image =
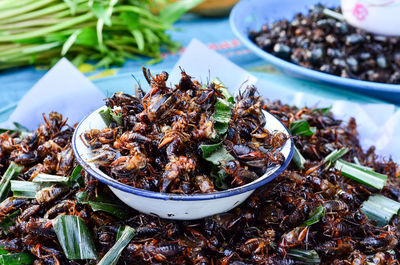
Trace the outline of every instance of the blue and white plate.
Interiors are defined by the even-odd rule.
[[[115,195],[127,205],[144,213],[157,216],[162,218],[184,220],[190,220],[197,219],[228,211],[241,203],[253,193],[255,189],[267,183],[275,178],[288,166],[293,155],[294,147],[293,140],[290,136],[288,129],[275,117],[269,113],[264,111],[266,122],[265,128],[271,132],[276,130],[282,132],[289,138],[281,149],[281,152],[285,159],[282,165],[270,168],[264,175],[250,183],[239,187],[213,193],[193,194],[188,195],[163,193],[140,189],[121,183],[107,175],[99,169],[95,163],[91,162],[92,152],[83,140],[83,133],[91,129],[96,129],[103,130],[106,126],[99,113],[100,110],[106,110],[105,106],[95,111],[80,122],[73,133],[72,146],[75,157],[80,165],[91,175],[107,185]]]
[[[301,13],[306,14],[311,6],[320,3],[330,7],[335,7],[340,5],[340,0],[309,0],[305,1],[293,0],[242,0],[232,10],[230,16],[230,24],[233,31],[244,45],[245,45],[255,53],[270,63],[284,73],[291,76],[317,82],[329,84],[342,88],[388,101],[393,103],[400,104],[400,85],[372,82],[340,77],[333,75],[309,69],[281,59],[263,50],[250,40],[248,36],[249,29],[259,31],[263,25],[282,19],[292,20],[297,13]]]

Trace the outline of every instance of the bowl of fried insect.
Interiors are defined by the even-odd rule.
[[[142,69],[150,87],[146,94],[139,85],[134,96],[120,92],[106,100],[106,105],[93,112],[78,124],[74,133],[72,147],[77,160],[89,174],[105,184],[126,204],[139,211],[162,218],[182,220],[192,220],[228,211],[241,203],[259,187],[267,183],[279,175],[288,165],[293,155],[293,141],[287,128],[274,116],[263,109],[263,102],[254,85],[243,85],[234,98],[220,80],[216,79],[203,84],[195,80],[183,71],[179,83],[175,85],[167,85],[168,75],[165,71],[152,77],[150,71]]]

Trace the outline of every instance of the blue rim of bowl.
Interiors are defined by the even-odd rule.
[[[74,155],[79,164],[83,167],[86,172],[105,184],[122,191],[132,194],[153,199],[185,201],[194,201],[218,199],[232,196],[254,190],[264,185],[274,179],[284,171],[289,164],[293,156],[294,150],[294,142],[290,132],[278,118],[271,114],[285,129],[289,136],[288,141],[290,141],[290,151],[288,157],[280,167],[271,175],[260,181],[255,180],[254,183],[250,183],[245,186],[212,193],[192,194],[188,194],[184,195],[180,194],[164,193],[150,191],[133,187],[122,183],[115,180],[110,177],[107,178],[99,174],[82,158],[77,150],[76,143],[80,138],[77,134],[81,125],[92,113],[84,118],[76,127],[72,139],[72,147]]]
[[[230,28],[243,44],[259,56],[281,69],[295,73],[299,76],[307,77],[316,81],[328,83],[334,85],[348,86],[362,90],[370,89],[385,92],[395,92],[400,93],[400,85],[366,81],[355,79],[341,77],[334,75],[311,69],[309,69],[282,59],[267,52],[260,48],[249,39],[247,32],[244,34],[237,28],[235,21],[238,13],[242,5],[247,4],[248,0],[241,0],[232,8],[229,18]],[[244,21],[245,17],[239,17]]]

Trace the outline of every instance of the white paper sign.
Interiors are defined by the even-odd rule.
[[[13,128],[12,122],[17,122],[25,126],[31,130],[35,130],[43,121],[42,113],[45,113],[46,115],[52,111],[56,111],[63,114],[65,118],[68,117],[68,124],[72,125],[80,121],[83,117],[104,104],[104,96],[102,92],[75,67],[67,59],[63,58],[38,81],[24,96],[20,101],[16,109],[11,115],[7,122],[0,125],[5,128]]]

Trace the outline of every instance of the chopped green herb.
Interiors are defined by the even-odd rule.
[[[341,174],[352,179],[380,190],[386,185],[387,180],[388,176],[373,171],[364,169],[364,168],[352,163],[347,162],[343,160],[339,159],[335,164],[336,169],[341,171]]]
[[[378,226],[383,226],[387,225],[393,216],[393,215],[400,214],[400,203],[386,197],[380,194],[376,194],[378,195],[370,196],[368,200],[363,202],[362,206],[361,211],[371,219],[376,221]]]
[[[1,202],[7,198],[10,190],[10,181],[20,174],[20,173],[24,167],[16,164],[13,162],[11,162],[8,168],[2,177],[0,181],[0,202]]]
[[[111,114],[111,109],[109,108],[105,109],[104,111],[104,109],[100,110],[99,113],[101,117],[106,125],[107,126],[109,126],[111,124],[112,120],[111,116],[110,112]]]
[[[228,189],[228,185],[224,181],[227,176],[228,178],[228,175],[223,168],[218,170],[218,167],[215,167],[215,169],[211,171],[210,176],[214,179],[214,183],[216,187],[220,190],[224,190]]]

